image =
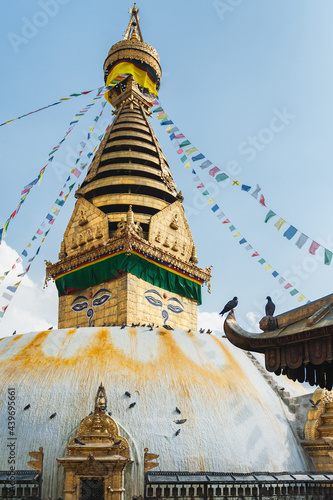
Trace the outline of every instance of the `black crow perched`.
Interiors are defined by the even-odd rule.
[[[110,411],[108,411],[108,415],[111,416],[112,416],[112,412]]]
[[[186,419],[180,419],[182,420],[178,420],[174,421],[175,423],[179,425],[180,424],[182,424],[186,422],[188,420]]]
[[[134,407],[136,404],[136,402],[134,402],[130,404],[129,407],[130,409]]]
[[[48,328],[48,330],[52,330],[53,328],[53,326],[52,326]]]
[[[80,439],[74,438],[74,442],[77,444],[82,445],[86,445],[86,444],[79,440]]]
[[[272,301],[271,297],[269,296],[266,297],[267,301],[265,308],[266,317],[267,316],[273,316],[275,309],[275,305]]]
[[[27,410],[32,406],[29,404],[25,406],[24,409],[25,410]]]
[[[147,325],[145,324],[140,325],[143,327],[144,327]]]
[[[136,326],[132,321],[132,323],[131,327],[134,328],[132,327],[136,327]]]
[[[178,414],[181,414],[181,412],[177,406],[175,410]]]
[[[58,414],[56,412],[51,415],[50,416],[49,418],[52,419]]]
[[[209,334],[213,333],[212,332],[211,328],[210,330],[209,328],[206,333]]]
[[[317,408],[319,404],[321,401],[321,399],[320,399],[315,402],[311,399],[310,398],[310,402],[312,406],[312,408]]]
[[[127,326],[126,325],[123,321],[121,328],[122,329],[123,329]]]
[[[239,298],[235,297],[227,303],[224,307],[223,310],[218,314],[222,316],[227,312],[232,311],[238,304],[238,299]]]
[[[14,335],[16,334],[16,330],[11,334]]]
[[[181,429],[178,429],[175,434],[175,436],[178,436],[180,433]]]
[[[120,440],[116,442],[112,445],[115,446],[119,446],[121,444],[121,440]]]
[[[112,323],[114,324],[111,326],[115,327],[116,325],[116,323]]]
[[[203,334],[205,331],[205,329],[201,328],[199,329],[199,333]]]
[[[127,391],[125,392],[125,396],[130,397],[131,397],[131,393]]]

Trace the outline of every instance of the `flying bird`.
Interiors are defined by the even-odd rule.
[[[32,406],[29,404],[25,406],[24,409],[25,410],[27,410]]]
[[[16,334],[16,330],[11,334],[14,335]]]
[[[125,396],[130,397],[131,397],[131,393],[127,391],[125,392]]]
[[[233,299],[228,302],[227,303],[224,307],[222,311],[218,314],[222,316],[227,312],[232,311],[238,304],[238,299],[239,298],[235,297]]]
[[[177,406],[175,410],[178,414],[181,414],[181,412]]]
[[[108,415],[111,416],[112,416],[112,412],[110,411],[108,411]]]
[[[315,402],[311,399],[310,398],[310,402],[312,406],[312,408],[317,408],[319,404],[321,401],[321,399],[320,399]]]
[[[186,422],[188,420],[186,419],[182,419],[180,420],[175,420],[174,422],[179,425],[180,424],[182,424]]]
[[[273,316],[275,309],[275,305],[272,300],[270,296],[268,296],[266,297],[267,301],[265,308],[266,317],[267,316]]]
[[[175,434],[175,436],[178,436],[180,433],[181,429],[178,429]]]
[[[86,445],[86,444],[79,440],[80,439],[74,438],[74,442],[77,444],[82,445]]]
[[[51,415],[50,415],[49,419],[53,419],[57,414],[56,412],[54,413]]]
[[[136,404],[136,402],[134,402],[130,404],[129,407],[130,409],[134,407]]]

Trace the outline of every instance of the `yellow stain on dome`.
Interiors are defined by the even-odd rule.
[[[12,379],[21,369],[36,373],[36,377],[51,376],[54,382],[68,376],[68,366],[75,367],[76,376],[85,378],[92,374],[111,374],[115,379],[119,378],[119,382],[126,376],[136,387],[145,386],[147,390],[153,390],[154,381],[161,379],[175,390],[183,400],[189,400],[194,387],[208,399],[216,397],[216,389],[220,393],[221,387],[237,392],[242,391],[250,392],[255,391],[237,362],[230,352],[216,336],[208,337],[216,343],[216,349],[222,351],[222,355],[225,360],[221,369],[217,368],[207,357],[204,346],[193,332],[187,332],[186,336],[191,340],[192,348],[200,362],[195,362],[186,354],[177,341],[177,332],[173,333],[163,329],[159,329],[158,343],[153,352],[154,356],[146,361],[139,361],[139,332],[134,328],[127,329],[130,348],[127,353],[116,347],[112,341],[112,332],[107,328],[101,328],[92,332],[89,343],[78,347],[73,355],[64,358],[61,353],[71,344],[76,329],[71,329],[66,332],[60,348],[57,355],[46,354],[42,348],[49,336],[57,335],[57,331],[43,331],[35,335],[29,343],[12,356],[0,362],[0,367],[3,374],[8,379]],[[9,344],[15,342],[14,337]],[[79,342],[77,336],[74,341]]]

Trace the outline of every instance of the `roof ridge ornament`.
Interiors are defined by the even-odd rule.
[[[139,9],[137,9],[136,4],[137,3],[134,3],[133,8],[128,10],[131,15],[130,20],[125,33],[123,40],[138,40],[142,42],[143,42],[143,39],[139,24],[139,19],[140,19],[138,15]]]

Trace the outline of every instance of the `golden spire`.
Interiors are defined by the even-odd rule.
[[[137,9],[136,4],[137,3],[134,3],[133,8],[128,10],[130,11],[131,17],[123,39],[124,40],[138,40],[142,42],[143,42],[143,39],[139,24],[139,19],[140,19],[138,15],[139,9]]]

